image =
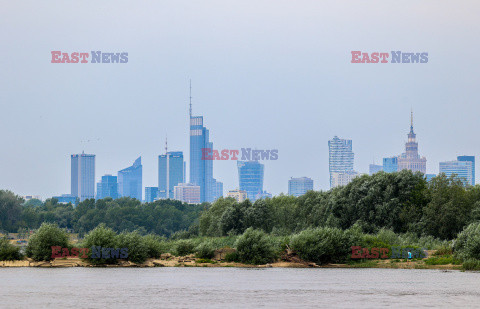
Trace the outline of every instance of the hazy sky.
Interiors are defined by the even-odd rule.
[[[70,154],[84,152],[96,154],[96,179],[107,173],[116,175],[117,171],[131,165],[138,156],[143,156],[143,186],[157,186],[157,156],[164,152],[165,135],[168,134],[169,150],[183,150],[189,167],[188,80],[193,79],[193,115],[203,115],[215,149],[239,149],[243,147],[279,150],[279,160],[265,162],[265,189],[275,195],[287,191],[289,177],[313,177],[315,189],[328,189],[328,140],[335,135],[353,140],[356,170],[367,173],[369,163],[403,152],[410,121],[410,109],[413,108],[420,154],[427,157],[427,173],[437,173],[439,161],[452,160],[458,155],[479,155],[479,71],[480,29],[478,1],[302,1],[298,0],[212,1],[10,1],[0,0],[0,7],[0,189],[9,189],[21,195],[34,194],[46,197],[70,192]],[[367,52],[428,52],[428,64],[350,64],[352,49]],[[128,64],[51,64],[51,50],[66,52],[128,52]],[[223,182],[225,191],[238,187],[236,161],[214,161],[214,177]]]

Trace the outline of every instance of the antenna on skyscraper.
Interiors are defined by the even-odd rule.
[[[190,87],[189,98],[189,109],[190,119],[192,116],[192,100],[191,91],[192,93],[191,78],[190,80],[190,85],[189,89]]]
[[[413,108],[411,108],[411,127],[413,127]]]
[[[168,138],[166,134],[165,147],[165,154],[167,154],[168,148],[168,143],[167,145]]]

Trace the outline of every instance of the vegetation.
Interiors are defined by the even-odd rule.
[[[248,228],[237,240],[235,246],[237,250],[237,255],[238,261],[249,264],[264,264],[269,263],[274,261],[276,257],[276,251],[272,241],[266,233],[261,230],[257,230],[252,228]]]
[[[26,249],[26,255],[36,261],[48,261],[52,259],[52,246],[59,246],[62,248],[69,248],[68,235],[66,231],[60,228],[56,225],[51,223],[43,223],[37,231],[36,233],[31,236],[28,242]]]
[[[9,243],[9,240],[5,237],[1,237],[0,240],[0,261],[11,260],[21,260],[23,257],[21,253],[19,248]]]

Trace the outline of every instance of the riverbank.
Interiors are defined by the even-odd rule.
[[[441,265],[429,265],[424,262],[428,259],[419,259],[411,261],[388,259],[383,259],[354,261],[344,264],[329,264],[319,265],[297,259],[293,261],[278,260],[272,263],[261,265],[254,265],[235,262],[227,262],[223,260],[214,260],[197,258],[193,255],[177,257],[169,254],[164,254],[158,259],[148,259],[145,263],[137,264],[129,261],[119,260],[119,264],[97,265],[93,265],[84,259],[76,258],[59,258],[48,261],[41,261],[37,262],[30,259],[18,261],[0,261],[0,267],[227,267],[250,268],[353,268],[373,268],[396,269],[429,269],[452,270],[462,270],[462,265],[455,265],[451,264]]]

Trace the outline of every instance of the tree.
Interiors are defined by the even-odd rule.
[[[48,261],[52,259],[52,246],[59,246],[62,248],[69,248],[68,235],[66,231],[59,228],[56,224],[48,223],[43,223],[39,229],[31,236],[28,242],[26,249],[26,255],[36,261]]]

